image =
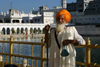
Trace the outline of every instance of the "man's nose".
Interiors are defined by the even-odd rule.
[[[59,22],[62,22],[62,19],[59,19]]]

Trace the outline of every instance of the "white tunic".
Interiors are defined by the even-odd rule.
[[[72,27],[66,27],[64,31],[60,32],[59,33],[57,36],[58,40],[60,44],[60,49],[59,49],[55,39],[55,30],[53,29],[50,34],[49,39],[50,54],[49,61],[49,67],[75,67],[75,63],[76,59],[75,61],[76,53],[76,51],[73,45],[74,44],[69,44],[66,46],[65,47],[69,53],[70,54],[66,57],[63,57],[60,55],[62,50],[64,47],[62,44],[62,41],[68,39],[73,40],[77,40],[81,43],[79,44],[85,44],[85,43],[84,39],[80,36],[75,28],[76,27],[70,26]]]

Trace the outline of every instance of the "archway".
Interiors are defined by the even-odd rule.
[[[25,30],[26,35],[28,35],[28,29],[26,27]]]
[[[20,29],[18,27],[17,29],[17,34],[21,33],[20,32]]]
[[[7,35],[10,34],[10,28],[7,28]]]
[[[42,29],[43,33],[44,35],[45,33],[45,28]]]
[[[41,34],[41,30],[42,29],[38,28],[38,34]]]
[[[30,28],[30,34],[34,33],[33,32],[33,28]]]
[[[2,34],[5,34],[5,28],[2,29]]]
[[[34,27],[33,33],[36,34],[37,33],[37,29],[35,28]]]
[[[12,30],[12,34],[15,34],[15,32],[14,28],[10,29]]]
[[[28,31],[27,27],[26,29],[25,27],[25,31]]]
[[[25,34],[24,29],[25,28],[21,28],[21,34]]]

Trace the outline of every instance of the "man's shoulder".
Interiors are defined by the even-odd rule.
[[[66,26],[66,30],[68,28],[75,28],[75,26]]]
[[[52,28],[51,31],[56,29],[54,28]]]
[[[54,28],[49,31],[53,32],[55,31],[55,28]]]

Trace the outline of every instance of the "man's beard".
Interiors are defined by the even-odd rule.
[[[65,27],[65,23],[59,24],[61,23],[57,23],[56,31],[59,33],[59,32],[63,31]]]

